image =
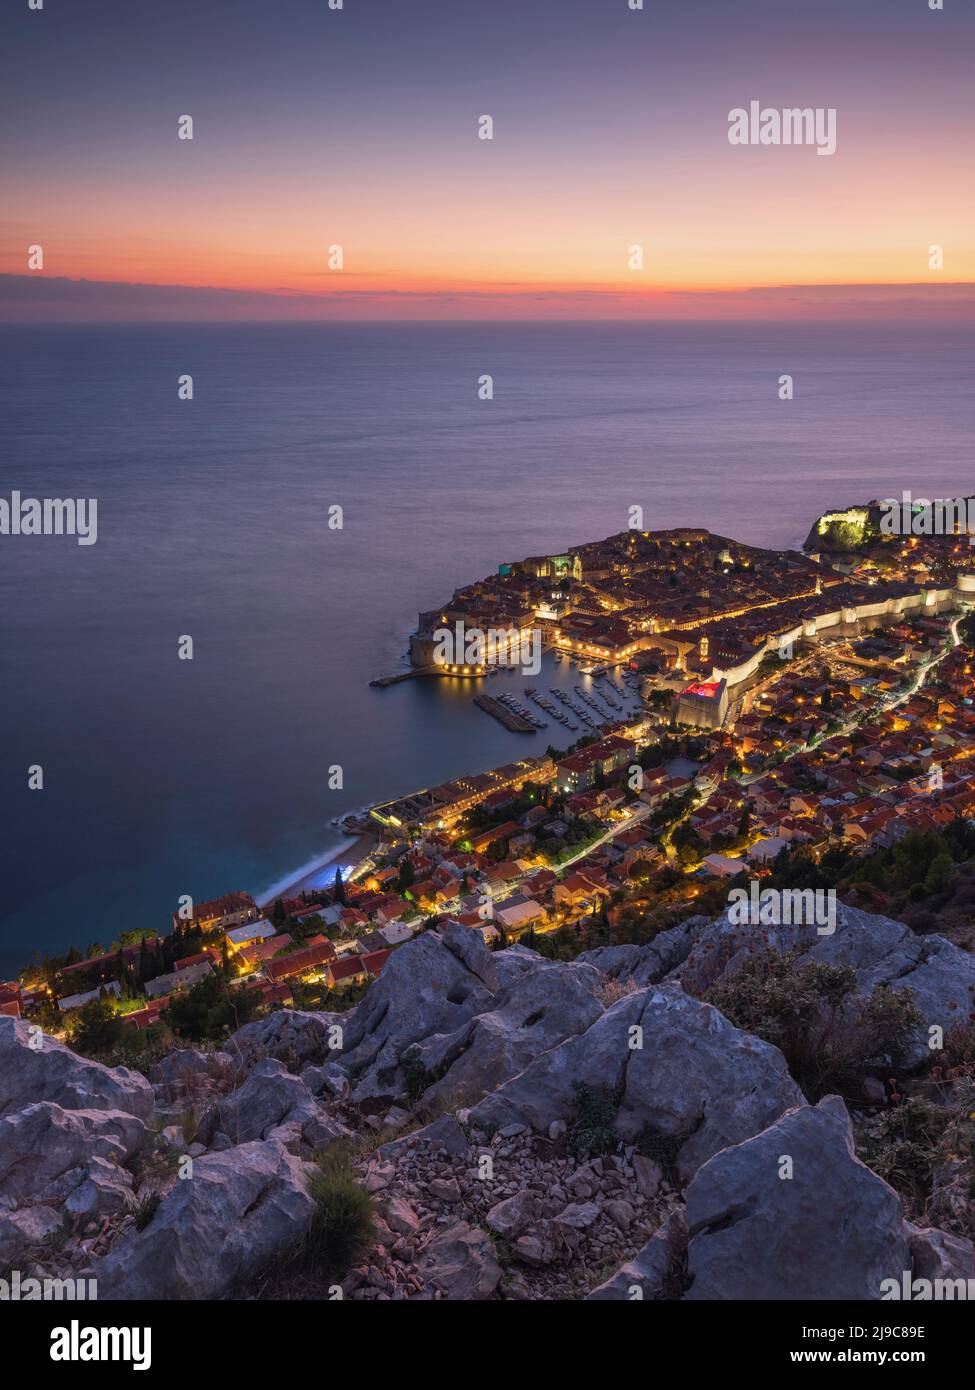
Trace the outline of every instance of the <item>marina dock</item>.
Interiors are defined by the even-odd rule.
[[[492,697],[484,694],[474,696],[474,704],[502,723],[509,731],[532,733],[537,731],[533,725]]]

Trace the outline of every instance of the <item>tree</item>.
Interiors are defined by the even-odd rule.
[[[72,1045],[78,1052],[87,1053],[108,1051],[117,1043],[125,1026],[108,1000],[100,998],[83,1005],[78,1011],[72,1029]]]
[[[652,876],[654,872],[654,867],[651,861],[641,858],[633,861],[628,871],[628,875],[631,879],[638,880],[644,880]]]
[[[333,890],[334,902],[345,904],[347,901],[346,894],[341,872],[341,867],[336,867]]]
[[[193,1041],[219,1038],[227,1028],[235,1030],[253,1017],[257,1010],[259,1002],[255,991],[238,989],[230,993],[218,975],[208,975],[188,991],[173,996],[163,1014],[176,1033]]]
[[[951,856],[946,852],[941,852],[932,860],[924,877],[924,888],[927,894],[932,894],[940,891],[946,886],[953,867]]]

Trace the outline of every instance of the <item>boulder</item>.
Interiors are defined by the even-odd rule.
[[[335,1060],[349,1073],[354,1103],[401,1101],[410,1089],[401,1065],[407,1048],[435,1034],[452,1034],[470,1019],[491,1006],[494,996],[480,977],[433,932],[424,932],[392,953],[383,970],[366,995],[344,1021],[344,1049]]]
[[[689,1300],[878,1300],[884,1280],[900,1281],[911,1262],[899,1196],[855,1156],[850,1119],[839,1097],[828,1097],[815,1106],[792,1109],[760,1134],[713,1156],[698,1172],[687,1189],[686,1206],[690,1237],[688,1251]],[[791,1176],[783,1176],[785,1159],[791,1160]]]
[[[306,1233],[316,1206],[308,1188],[314,1167],[293,1156],[281,1144],[257,1141],[195,1160],[192,1177],[176,1182],[142,1232],[129,1227],[102,1258],[94,1260],[92,1270],[102,1299],[148,1300],[215,1299],[258,1275],[279,1255],[290,1250]]]
[[[643,1046],[630,1053],[616,1129],[623,1140],[635,1142],[649,1134],[674,1150],[677,1173],[684,1182],[712,1155],[759,1132],[789,1108],[804,1102],[804,1096],[789,1074],[785,1061],[777,1048],[738,1029],[715,1009],[669,987],[650,990],[641,1019]]]
[[[62,1217],[53,1207],[40,1205],[21,1208],[14,1211],[0,1211],[0,1273],[5,1277],[8,1271],[19,1266],[29,1252],[41,1246],[62,1227]]]
[[[538,1132],[546,1132],[553,1121],[571,1117],[576,1099],[576,1084],[614,1092],[621,1090],[630,1053],[628,1043],[629,1029],[639,1024],[646,1004],[646,993],[627,995],[601,1014],[584,1033],[570,1038],[545,1053],[470,1110],[470,1122],[475,1127],[492,1130],[514,1123],[526,1124]]]
[[[494,957],[485,942],[481,931],[451,920],[446,926],[441,934],[441,942],[453,954],[475,975],[482,981],[487,989],[493,993],[500,987]]]
[[[149,1134],[141,1120],[126,1112],[106,1110],[69,1110],[45,1100],[0,1118],[0,1189],[19,1202],[34,1201],[61,1202],[88,1177],[90,1164],[103,1159],[113,1170],[130,1159],[146,1142]]]
[[[335,1099],[344,1099],[349,1089],[348,1076],[333,1061],[320,1066],[309,1064],[302,1068],[299,1076],[311,1092],[317,1096]]]
[[[604,1010],[596,996],[602,982],[598,972],[590,966],[555,964],[521,975],[497,997],[492,1009],[473,1017],[451,1035],[438,1034],[412,1046],[406,1054],[407,1062],[419,1066],[438,1079],[423,1092],[423,1107],[473,1103],[516,1074],[543,1053],[566,1038],[585,1031]]]
[[[134,1209],[136,1205],[131,1176],[128,1171],[99,1157],[88,1160],[86,1178],[69,1194],[64,1203],[64,1211],[79,1219],[100,1219],[107,1216],[114,1216]]]
[[[630,1301],[659,1299],[669,1292],[687,1245],[687,1228],[683,1211],[675,1211],[662,1225],[636,1255],[620,1267],[616,1273],[589,1294],[586,1301]]]
[[[201,1121],[199,1136],[205,1143],[218,1132],[223,1132],[236,1144],[245,1144],[268,1136],[277,1129],[294,1125],[297,1138],[313,1146],[323,1146],[346,1134],[346,1130],[320,1107],[302,1079],[289,1073],[283,1063],[269,1057],[254,1065],[244,1081],[235,1091],[211,1105]]]
[[[493,1294],[501,1279],[502,1271],[496,1259],[492,1242],[488,1234],[459,1221],[435,1236],[415,1260],[414,1272],[424,1286],[424,1292],[417,1296],[422,1299],[441,1297],[449,1301],[471,1301],[487,1299]]]
[[[621,998],[584,1033],[553,1048],[471,1110],[471,1121],[477,1126],[498,1127],[521,1121],[544,1133],[554,1120],[572,1118],[577,1101],[576,1083],[614,1094],[617,1107],[615,1127],[620,1140],[634,1142],[651,1138],[674,1157],[679,1175],[686,1180],[711,1155],[764,1129],[785,1110],[803,1102],[802,1094],[790,1077],[779,1050],[737,1029],[713,1008],[672,987],[644,989]]]
[[[930,1280],[975,1280],[975,1249],[971,1240],[931,1227],[920,1228],[908,1223],[907,1230],[914,1277]]]
[[[246,1068],[265,1058],[273,1058],[296,1070],[309,1063],[319,1065],[335,1060],[338,1052],[331,1047],[333,1026],[343,1026],[347,1016],[340,1013],[308,1012],[291,1009],[281,1009],[270,1013],[240,1029],[227,1040],[226,1050]]]
[[[121,1111],[148,1121],[155,1107],[153,1091],[147,1080],[137,1072],[123,1067],[111,1068],[82,1057],[26,1021],[0,1015],[0,1117],[39,1101],[49,1101],[69,1110],[100,1110]]]

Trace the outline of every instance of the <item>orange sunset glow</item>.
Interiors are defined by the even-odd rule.
[[[822,41],[786,19],[756,28],[734,72],[723,63],[722,15],[706,4],[713,21],[707,34],[669,14],[650,34],[619,17],[582,24],[602,56],[590,64],[576,30],[566,73],[546,64],[561,35],[527,25],[515,50],[503,14],[470,52],[460,22],[441,33],[442,48],[419,48],[415,31],[391,18],[401,48],[378,42],[360,15],[323,30],[309,11],[314,62],[275,28],[272,41],[288,68],[262,66],[262,26],[204,33],[175,78],[155,60],[161,34],[118,32],[130,60],[125,68],[102,62],[97,81],[71,66],[65,30],[50,27],[41,37],[51,71],[63,66],[69,95],[23,129],[7,152],[10,176],[0,275],[23,278],[30,246],[43,245],[46,280],[260,294],[283,314],[344,313],[356,301],[368,312],[450,315],[476,306],[488,315],[541,316],[574,308],[582,317],[754,312],[751,295],[795,287],[849,287],[850,300],[880,302],[878,287],[907,287],[935,312],[968,312],[967,282],[975,281],[973,184],[960,173],[972,155],[973,121],[964,99],[972,55],[972,25],[961,24],[950,47],[930,26],[873,36],[853,27],[823,68]],[[729,143],[729,113],[759,94],[774,105],[828,103],[836,119],[835,152]],[[463,42],[465,83],[442,81],[442,67]],[[205,61],[227,42],[230,57],[217,77]],[[192,139],[176,137],[181,114],[193,115]],[[38,291],[39,309],[59,296],[50,284]],[[491,113],[491,139],[479,138],[481,113]],[[329,247],[342,248],[342,269],[329,268]],[[38,30],[21,38],[37,60]]]

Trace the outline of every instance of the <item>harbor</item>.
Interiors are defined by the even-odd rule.
[[[370,680],[369,685],[374,688],[384,688],[419,677],[445,677],[475,679],[483,678],[487,673],[483,666],[471,666],[431,664],[424,666],[414,667],[378,677]]]
[[[534,733],[542,725],[538,725],[514,710],[508,707],[506,703],[502,703],[502,698],[496,698],[482,694],[474,697],[474,704],[479,708],[489,714],[510,731],[522,733]]]

